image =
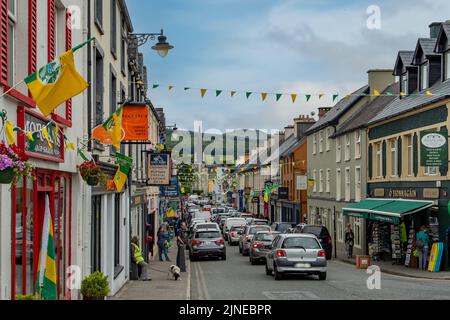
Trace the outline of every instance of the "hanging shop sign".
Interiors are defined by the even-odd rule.
[[[132,197],[132,201],[131,206],[134,207],[140,206],[144,204],[145,202],[145,196],[143,195],[137,195],[139,196],[134,196]]]
[[[123,108],[122,123],[122,127],[125,133],[124,141],[148,141],[149,137],[148,129],[149,125],[149,107],[145,104],[126,104]]]
[[[421,146],[421,167],[436,167],[443,166],[448,164],[448,134],[447,130],[443,130],[439,132],[429,131],[425,131],[421,132],[420,136]]]
[[[170,186],[171,168],[171,159],[169,153],[158,153],[151,152],[147,153],[147,162],[147,186]]]
[[[308,189],[308,183],[307,176],[304,176],[300,175],[296,177],[296,190],[304,191]]]
[[[177,197],[179,196],[179,192],[178,177],[176,176],[172,176],[170,180],[170,186],[166,186],[160,187],[160,195],[166,197]]]
[[[286,187],[282,187],[278,188],[278,199],[283,200],[288,200],[289,198],[289,189]]]
[[[18,146],[25,151],[26,155],[33,158],[37,158],[50,161],[64,163],[64,133],[62,129],[59,129],[59,131],[55,138],[53,134],[49,134],[49,140],[45,138],[42,132],[39,132],[35,147],[31,149],[28,142],[26,140],[24,134],[18,134]],[[49,124],[49,120],[37,113],[23,107],[19,107],[17,112],[18,118],[17,122],[19,127],[24,129],[27,132],[36,132],[41,130]],[[50,147],[48,141],[50,141],[52,147]]]

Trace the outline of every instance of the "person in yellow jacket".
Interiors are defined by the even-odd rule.
[[[149,281],[153,280],[148,276],[148,265],[145,261],[140,248],[139,244],[139,240],[137,236],[134,236],[131,241],[131,254],[133,262],[137,264],[140,269],[140,275],[139,280],[144,281]]]

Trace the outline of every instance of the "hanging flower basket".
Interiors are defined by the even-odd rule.
[[[0,184],[10,184],[22,177],[27,176],[32,177],[33,168],[27,161],[28,159],[24,152],[14,145],[7,146],[3,143],[0,143]]]
[[[0,172],[0,184],[10,184],[13,182],[15,174],[13,168],[8,168],[1,171]]]
[[[83,180],[90,186],[96,186],[98,185],[100,180],[99,176],[101,171],[97,164],[96,164],[94,160],[90,161],[86,161],[79,165],[80,174]]]
[[[88,185],[91,186],[97,186],[99,183],[99,178],[96,176],[90,176],[85,180]]]

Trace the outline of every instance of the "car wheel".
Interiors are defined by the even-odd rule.
[[[267,263],[265,265],[265,269],[266,275],[271,276],[272,275],[272,271],[268,268]]]
[[[326,280],[327,276],[327,273],[325,272],[321,272],[319,275],[319,280],[322,280],[320,281]]]
[[[275,280],[282,280],[283,276],[283,274],[279,272],[278,271],[276,265],[274,265],[274,270]]]

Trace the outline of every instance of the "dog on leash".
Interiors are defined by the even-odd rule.
[[[175,265],[171,265],[168,270],[169,270],[168,275],[168,280],[171,279],[172,279],[176,281],[180,279],[181,281],[180,274],[180,269],[179,267]]]

